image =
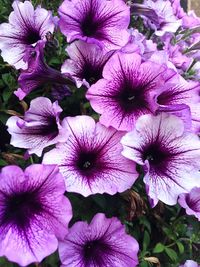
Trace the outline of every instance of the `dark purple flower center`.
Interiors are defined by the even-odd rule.
[[[111,248],[104,240],[98,239],[97,240],[87,241],[84,246],[83,249],[83,254],[86,265],[92,263],[96,266],[105,266],[105,262],[108,255],[112,253],[112,249]]]
[[[162,171],[163,167],[166,166],[166,161],[168,160],[169,156],[169,152],[161,147],[160,148],[159,144],[151,144],[144,149],[143,154],[143,161],[148,160],[151,166],[161,168],[161,172]]]
[[[39,33],[36,29],[30,29],[30,27],[27,31],[26,35],[24,36],[24,40],[25,44],[30,45],[35,43],[40,40],[41,40],[41,37]]]
[[[186,197],[186,202],[190,208],[196,212],[200,212],[200,195],[199,198],[197,199],[194,198],[194,199],[188,195]]]
[[[59,132],[57,122],[55,117],[53,116],[48,116],[50,117],[46,117],[45,120],[43,119],[45,122],[45,124],[41,124],[40,126],[34,126],[30,128],[26,129],[28,130],[27,134],[36,135],[40,135],[48,137],[51,140],[55,138],[58,134]]]
[[[111,21],[110,21],[117,13],[116,14],[114,13],[109,14],[105,13],[106,14],[98,14],[99,7],[92,1],[91,2],[88,9],[85,11],[85,15],[82,20],[80,24],[80,27],[83,35],[88,37],[92,37],[96,38],[100,40],[105,38],[104,29],[106,27],[110,24]],[[97,13],[98,15],[98,17],[97,18]]]
[[[52,139],[56,137],[57,136],[59,132],[57,122],[55,117],[53,116],[49,116],[47,119],[47,125],[43,126],[41,129],[41,134],[46,136],[50,135],[48,136],[51,136]]]
[[[77,164],[78,169],[86,175],[92,174],[90,173],[95,169],[97,160],[97,156],[95,152],[80,152],[78,157]]]
[[[81,28],[82,32],[85,36],[92,37],[90,36],[95,36],[97,32],[100,27],[100,26],[97,21],[95,22],[93,17],[94,15],[90,13],[91,14],[87,14],[81,23]]]
[[[158,96],[157,100],[158,104],[162,105],[166,105],[170,104],[171,100],[173,100],[173,96],[174,97],[172,93],[173,92],[167,91],[164,92]]]
[[[1,223],[4,224],[12,224],[16,225],[19,229],[24,229],[30,225],[31,220],[35,215],[40,213],[43,209],[42,205],[35,192],[22,192],[20,193],[14,193],[10,196],[6,196],[4,213],[1,219]]]
[[[82,68],[82,72],[78,75],[80,75],[81,79],[84,79],[91,85],[95,83],[100,79],[102,78],[102,73],[104,64],[101,64],[97,66],[91,65],[93,64],[85,63],[84,67]]]
[[[132,112],[139,109],[143,109],[148,106],[148,104],[145,97],[144,90],[144,86],[135,86],[132,81],[124,79],[124,80],[121,81],[120,88],[118,91],[118,92],[115,97],[119,103],[122,109],[126,112]]]

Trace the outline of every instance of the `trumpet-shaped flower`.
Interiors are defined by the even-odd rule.
[[[200,186],[199,188],[195,187],[188,193],[184,193],[179,196],[179,200],[178,201],[180,205],[184,208],[185,208],[187,214],[190,215],[194,215],[200,222]]]
[[[60,16],[59,26],[63,34],[67,36],[68,43],[78,39],[85,41],[88,43],[95,43],[101,47],[107,50],[119,49],[127,43],[129,36],[127,30],[129,25],[130,19],[130,8],[125,4],[123,0],[115,0],[111,1],[103,0],[65,0],[61,5],[58,12]]]
[[[176,116],[163,113],[156,116],[146,115],[139,118],[133,131],[128,133],[123,137],[121,142],[124,147],[122,154],[126,157],[143,166],[145,176],[144,177],[144,181],[148,195],[152,201],[152,206],[155,206],[159,200],[169,205],[173,205],[177,203],[178,194],[189,192],[194,186],[200,186],[200,172],[199,174],[200,164],[199,160],[200,154],[200,141],[197,135],[184,131],[184,124],[182,120]]]
[[[16,116],[10,117],[7,122],[8,131],[11,135],[11,145],[18,147],[28,149],[29,154],[35,153],[39,156],[41,156],[43,149],[48,146],[64,140],[66,139],[66,136],[62,129],[60,122],[59,116],[62,110],[56,101],[52,104],[48,98],[43,97],[39,97],[31,101],[30,108],[26,112],[23,119]]]
[[[70,203],[64,195],[65,189],[63,178],[55,165],[44,165],[36,164],[28,167],[24,172],[17,166],[8,166],[3,168],[0,173],[0,256],[5,256],[11,261],[17,262],[21,266],[26,266],[31,263],[36,262],[40,262],[45,257],[54,252],[58,246],[58,239],[62,239],[68,232],[68,224],[72,216],[72,212]]]
[[[28,67],[27,69],[22,71],[18,79],[18,84],[19,82],[20,88],[16,91],[14,92],[17,97],[21,100],[32,91],[39,88],[43,86],[51,85],[54,89],[54,92],[56,92],[56,88],[58,88],[58,92],[62,87],[65,96],[68,92],[68,96],[71,93],[66,85],[73,84],[69,78],[67,78],[59,71],[50,67],[45,63],[44,58],[44,50],[43,52],[44,44],[42,43],[38,43],[34,48],[32,47],[28,49],[25,55],[25,59],[28,63]]]
[[[132,237],[126,234],[125,228],[117,218],[113,218],[107,219],[104,214],[98,213],[100,214],[96,214],[89,225],[85,222],[78,222],[73,225],[70,229],[64,240],[59,243],[59,253],[62,264],[61,267],[103,267],[107,266],[118,267],[125,267],[130,266],[135,267],[138,263],[138,259],[137,255],[139,248],[137,241]]]
[[[56,148],[46,153],[43,159],[43,163],[48,164],[58,164],[60,171],[65,179],[67,191],[80,193],[85,196],[98,193],[104,193],[113,194],[124,191],[132,186],[138,176],[135,164],[121,155],[122,149],[120,142],[121,139],[124,134],[123,132],[119,132],[112,128],[107,128],[99,123],[95,124],[95,122],[90,116],[79,116],[75,117],[68,117],[63,120],[63,126],[69,136],[66,142],[58,144]]]
[[[154,30],[155,30],[155,34],[158,36],[162,36],[166,33],[175,33],[182,24],[182,20],[177,18],[174,14],[174,12],[171,4],[169,0],[164,0],[166,1],[160,0],[155,0],[157,1],[151,0],[145,0],[141,6],[140,9],[141,9],[140,14],[144,16],[145,22],[147,26]],[[148,12],[145,11],[148,10]]]
[[[103,70],[103,78],[89,88],[86,96],[89,100],[93,109],[97,112],[101,114],[100,122],[107,127],[111,126],[119,130],[126,131],[132,130],[138,117],[144,114],[154,114],[159,106],[156,102],[156,98],[160,93],[160,91],[165,82],[166,68],[158,64],[148,61],[141,63],[141,56],[135,53],[118,53],[113,55],[106,64]]]
[[[173,77],[169,83],[165,85],[163,92],[158,96],[157,101],[160,106],[159,110],[165,111],[165,109],[167,110],[170,106],[175,108],[178,112],[180,106],[183,105],[187,105],[189,108],[191,112],[191,118],[192,126],[191,128],[194,132],[199,133],[200,131],[200,106],[199,108],[200,100],[200,94],[199,96],[200,88],[199,83],[193,82],[186,82],[182,77],[177,84],[174,80],[177,77]]]
[[[112,51],[106,53],[105,51],[100,48],[95,44],[89,44],[82,41],[77,41],[68,46],[66,50],[70,58],[65,61],[61,69],[62,73],[70,75],[76,82],[78,88],[84,85],[88,88],[93,84],[103,77],[102,76],[103,68],[106,63],[114,52]]]
[[[198,265],[198,263],[192,260],[188,260],[183,264],[185,265],[181,265],[178,267],[199,267],[200,265]]]
[[[30,1],[21,2],[16,0],[12,5],[14,10],[9,17],[9,23],[2,23],[0,26],[0,44],[1,54],[4,60],[18,69],[22,68],[23,69],[27,69],[27,63],[23,59],[24,56],[27,49],[28,48],[34,45],[41,40],[46,41],[45,35],[49,32],[53,32],[55,27],[51,12],[44,9],[39,6],[34,10],[34,8]]]

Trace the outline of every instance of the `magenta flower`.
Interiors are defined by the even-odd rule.
[[[200,164],[199,160],[200,154],[200,141],[198,136],[184,131],[184,124],[181,119],[173,115],[163,113],[157,116],[145,115],[139,118],[133,131],[128,133],[123,137],[121,142],[124,147],[122,154],[126,157],[143,166],[145,176],[144,177],[144,181],[148,195],[152,201],[152,206],[155,206],[159,200],[169,205],[175,205],[179,194],[189,192],[194,186],[200,186],[200,172],[199,174]]]
[[[160,106],[159,110],[165,111],[166,108],[166,110],[171,106],[178,110],[180,105],[184,104],[188,106],[189,106],[191,113],[192,126],[192,130],[197,133],[199,133],[200,131],[200,110],[199,106],[200,100],[200,94],[199,96],[200,88],[199,83],[193,82],[186,82],[181,76],[178,83],[176,83],[173,79],[167,84],[166,85],[162,93],[158,96],[157,101]],[[176,77],[173,78],[176,79]]]
[[[174,11],[171,4],[169,0],[164,1],[162,0],[155,0],[157,1],[151,0],[144,0],[143,5],[144,11],[146,8],[151,9],[151,11],[153,12],[147,12],[149,13],[144,12],[144,17],[146,25],[152,29],[155,30],[155,34],[158,36],[162,36],[166,33],[175,33],[182,24],[182,20],[177,18],[174,14]],[[154,14],[152,17],[151,13],[156,13],[156,17]],[[140,14],[142,15],[142,8]]]
[[[66,135],[60,123],[59,116],[62,110],[56,101],[52,104],[48,98],[42,97],[38,97],[31,101],[30,108],[25,114],[23,119],[16,116],[10,117],[7,122],[8,131],[11,135],[11,144],[14,146],[28,149],[29,154],[35,153],[39,156],[41,156],[43,149],[48,146],[57,143],[57,142],[66,140]]]
[[[45,86],[49,84],[55,87],[55,88],[58,87],[58,89],[61,85],[65,90],[65,96],[67,92],[69,96],[69,90],[66,86],[70,84],[73,84],[70,79],[68,79],[57,70],[49,67],[45,62],[44,59],[44,50],[43,52],[44,44],[42,43],[38,43],[35,48],[29,48],[25,55],[25,59],[28,63],[28,67],[27,69],[22,71],[18,79],[18,82],[21,88],[14,92],[17,97],[21,100],[32,91],[43,86]]]
[[[130,28],[129,31],[130,34],[128,43],[123,47],[122,47],[121,51],[124,53],[137,53],[141,55],[143,55],[144,59],[148,59],[154,52],[158,52],[156,43],[152,43],[154,42],[151,40],[146,39],[146,37],[136,29]]]
[[[45,37],[48,32],[54,32],[54,23],[53,18],[51,12],[44,9],[39,6],[34,10],[34,8],[30,1],[26,1],[23,3],[19,1],[14,1],[12,6],[14,10],[9,17],[9,23],[2,23],[0,26],[0,44],[1,54],[4,60],[18,69],[22,68],[23,69],[27,69],[27,63],[23,61],[23,58],[27,49],[31,46],[36,44],[38,41],[43,40],[45,41]]]
[[[192,260],[187,260],[184,265],[180,265],[179,267],[199,267],[200,265],[198,265],[198,263]]]
[[[185,131],[191,131],[192,127],[191,112],[191,111],[188,105],[184,104],[178,104],[178,105],[160,106],[159,111],[158,109],[157,114],[164,112],[169,114],[174,115],[180,118],[183,122],[185,127]]]
[[[199,188],[195,187],[188,193],[184,193],[179,196],[179,200],[178,201],[180,205],[184,208],[185,208],[187,214],[190,215],[194,215],[200,222],[200,186]]]
[[[179,19],[183,18],[186,14],[184,10],[181,5],[180,0],[170,0],[173,10],[175,16]]]
[[[62,121],[65,129],[69,134],[69,137],[65,143],[58,144],[55,149],[52,150],[44,155],[43,163],[48,164],[59,164],[60,171],[65,179],[67,191],[80,193],[85,196],[98,193],[103,193],[114,194],[117,192],[122,192],[131,187],[138,176],[135,164],[121,155],[122,145],[119,143],[124,133],[123,132],[119,132],[111,128],[106,128],[99,123],[95,124],[95,122],[90,116],[79,116],[75,117],[68,117]]]
[[[127,30],[129,25],[130,19],[130,8],[125,4],[123,0],[116,0],[112,1],[102,0],[65,0],[60,7],[58,12],[60,16],[59,26],[63,34],[67,36],[68,43],[78,39],[85,41],[88,43],[95,43],[101,47],[107,50],[119,49],[127,43],[128,39],[128,34]]]
[[[128,131],[133,129],[136,119],[142,115],[149,113],[154,114],[158,107],[156,101],[156,97],[160,94],[160,90],[164,84],[165,80],[163,76],[166,69],[161,65],[148,61],[141,63],[141,57],[137,54],[133,53],[129,54],[119,53],[112,56],[105,66],[103,72],[103,79],[99,80],[96,84],[90,87],[86,95],[90,102],[93,109],[97,112],[101,114],[100,122],[107,127],[111,126],[119,130]]]
[[[184,14],[186,15],[182,17],[182,24],[183,28],[190,29],[196,27],[198,27],[200,24],[200,19],[195,13],[193,10],[191,10],[187,13]]]
[[[185,72],[189,67],[192,63],[193,59],[188,57],[182,53],[183,48],[178,44],[173,45],[171,44],[172,38],[172,36],[168,35],[170,36],[164,36],[163,40],[165,45],[164,48],[169,57],[169,59],[174,65],[177,69],[178,72],[181,73]]]
[[[107,52],[107,53],[95,44],[89,44],[82,41],[77,41],[68,46],[66,50],[70,58],[65,61],[61,69],[62,73],[70,75],[76,82],[76,85],[78,88],[84,85],[89,89],[90,85],[95,83],[102,78],[103,67],[106,63],[113,53],[113,51]]]
[[[59,243],[59,253],[62,264],[61,267],[103,267],[107,266],[118,267],[125,267],[130,266],[135,267],[138,263],[138,259],[137,255],[139,248],[137,241],[132,237],[126,234],[125,228],[117,218],[106,218],[104,214],[98,213],[100,214],[96,214],[89,225],[85,222],[78,222],[73,225],[70,229],[64,240]]]
[[[1,201],[0,210],[0,256],[5,256],[11,261],[17,262],[21,266],[26,266],[33,262],[40,262],[44,258],[54,252],[58,246],[58,239],[62,239],[68,232],[67,226],[72,216],[72,212],[70,203],[64,195],[65,189],[63,179],[55,165],[42,165],[36,164],[28,167],[24,172],[17,166],[7,166],[2,169],[0,175],[0,197]]]

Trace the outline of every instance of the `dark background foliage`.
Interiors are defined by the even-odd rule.
[[[136,238],[140,246],[140,251],[139,258],[141,267],[156,266],[171,267],[175,267],[189,259],[200,262],[200,257],[199,253],[200,245],[200,226],[197,220],[193,217],[186,216],[184,210],[177,205],[172,207],[160,203],[153,209],[149,208],[148,200],[145,193],[144,186],[141,176],[134,185],[133,188],[123,193],[112,196],[105,194],[101,195],[97,194],[86,198],[78,194],[70,193],[66,194],[72,203],[74,215],[70,225],[79,220],[85,220],[90,221],[93,216],[98,212],[103,212],[108,217],[117,216],[126,226],[128,233]],[[25,161],[23,157],[25,150],[16,148],[9,145],[10,137],[7,132],[5,124],[8,118],[12,115],[22,115],[29,105],[30,101],[37,96],[46,96],[53,100],[49,88],[41,88],[33,92],[26,97],[24,101],[20,101],[12,92],[18,88],[17,82],[18,72],[0,58],[0,157],[0,167],[11,164],[16,164],[24,168],[33,163],[40,163],[41,159],[34,155],[29,160]],[[89,104],[85,98],[85,88],[78,89],[72,88],[73,94],[69,97],[65,97],[60,103],[63,109],[62,117],[83,114],[87,114],[97,119],[98,115],[93,112]],[[57,48],[53,46],[46,53],[46,60],[50,66],[59,69],[61,65],[67,56],[64,50],[66,46],[66,40],[60,33],[56,33],[56,38],[60,44]],[[7,21],[11,8],[12,1],[4,0],[0,0],[0,23]],[[57,252],[47,258],[40,264],[33,264],[29,266],[46,267],[56,267],[60,265]],[[48,9],[54,10],[54,16],[61,1],[36,0],[32,2],[36,5],[40,4]],[[19,265],[10,263],[4,258],[0,258],[0,267],[15,267]]]

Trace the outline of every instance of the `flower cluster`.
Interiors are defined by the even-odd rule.
[[[40,261],[58,249],[62,267],[120,267],[137,266],[139,246],[135,238],[128,234],[118,218],[108,218],[102,213],[97,213],[89,223],[83,221],[75,222],[72,218],[73,210],[67,196],[76,193],[86,197],[102,194],[114,195],[132,189],[136,181],[144,186],[151,208],[155,207],[159,201],[171,206],[179,203],[188,215],[194,215],[200,222],[200,110],[200,66],[199,62],[200,34],[198,30],[200,19],[192,13],[187,13],[181,8],[179,0],[145,0],[140,4],[122,0],[64,0],[58,10],[58,17],[54,17],[52,12],[40,6],[34,7],[30,1],[19,2],[15,0],[8,22],[0,24],[0,48],[3,59],[19,71],[18,83],[19,87],[14,93],[22,103],[30,102],[26,107],[23,115],[16,114],[8,119],[6,124],[11,137],[10,144],[18,148],[25,149],[24,161],[37,159],[40,164],[32,164],[23,171],[20,167],[13,165],[2,168],[0,175],[0,233],[0,255],[23,266]],[[63,33],[66,47],[66,58],[58,68],[53,68],[48,58],[48,51],[60,45],[54,36]],[[80,109],[80,114],[70,114],[64,100],[69,99],[79,91],[84,95],[82,104],[87,107]],[[199,266],[195,262],[188,260],[183,266]],[[142,25],[141,29],[137,26],[138,20]]]

